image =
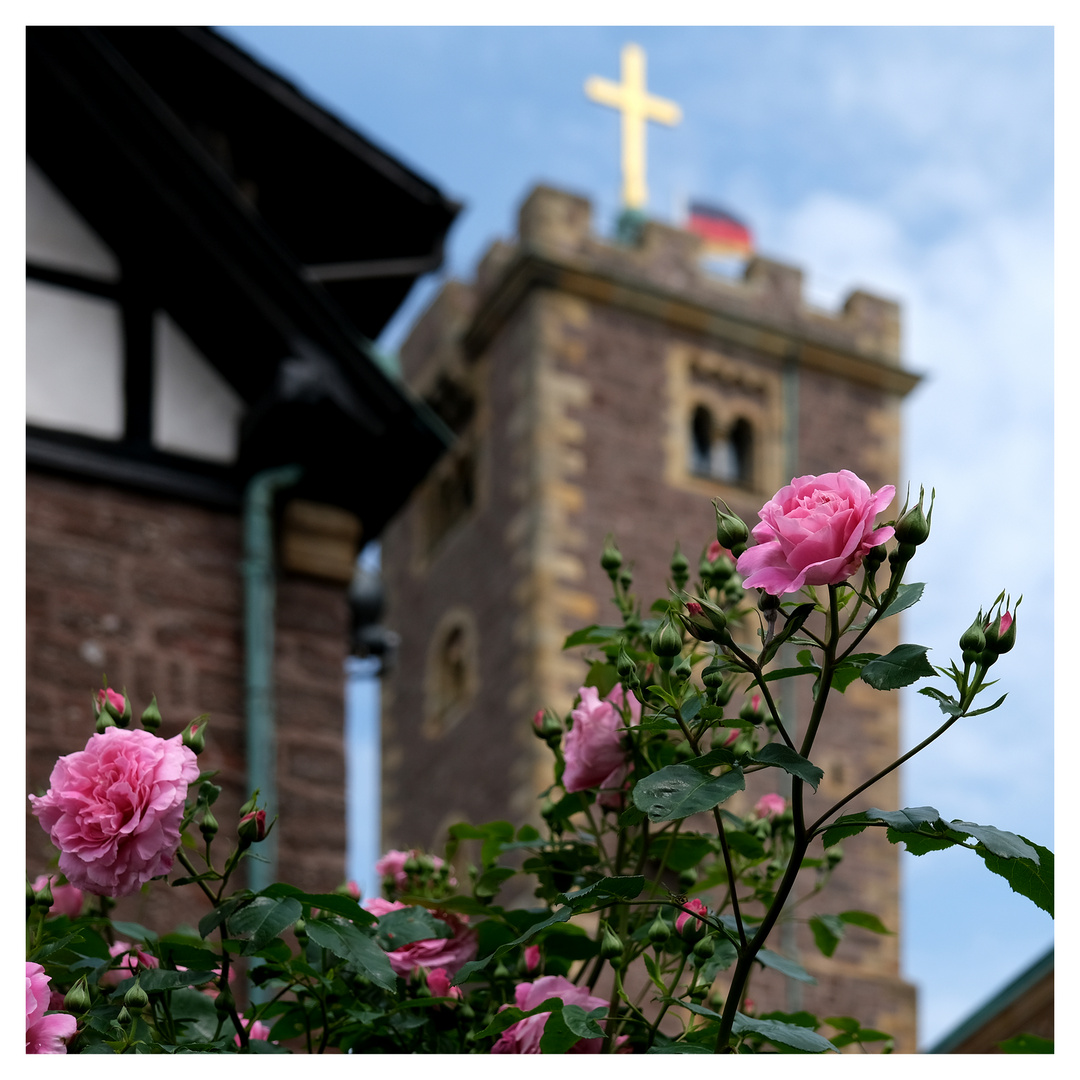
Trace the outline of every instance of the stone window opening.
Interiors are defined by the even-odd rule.
[[[425,683],[425,695],[426,703],[423,732],[429,738],[439,738],[457,724],[467,710],[475,695],[477,686],[476,637],[473,621],[465,611],[450,612],[434,636],[428,662]]]
[[[739,417],[729,425],[720,425],[707,405],[697,404],[693,411],[690,424],[690,470],[694,475],[743,487],[751,487],[753,475],[753,427],[745,417]]]

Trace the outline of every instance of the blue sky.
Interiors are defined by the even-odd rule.
[[[1053,847],[1054,35],[1050,28],[891,27],[601,27],[245,27],[225,33],[466,206],[450,235],[447,273],[467,278],[492,240],[512,237],[517,206],[535,183],[545,182],[583,194],[593,202],[595,230],[609,233],[619,208],[618,123],[614,113],[585,99],[582,83],[591,74],[617,79],[619,51],[630,40],[646,49],[650,90],[681,105],[684,121],[676,128],[649,127],[649,214],[675,224],[687,199],[723,204],[750,223],[762,254],[803,267],[808,300],[832,309],[856,286],[897,299],[903,304],[905,364],[926,377],[904,406],[904,479],[938,489],[933,535],[913,566],[928,591],[904,622],[904,639],[932,647],[931,660],[942,665],[958,653],[956,638],[1001,589],[1023,596],[1017,648],[998,665],[1006,703],[998,712],[963,723],[907,768],[902,781],[903,805],[935,805],[945,817],[996,825]],[[1052,921],[961,852],[903,858],[903,972],[919,988],[921,1043],[933,1042],[1046,949],[1053,941]],[[903,692],[904,745],[916,743],[941,722],[935,705],[911,692]],[[394,348],[438,284],[434,279],[419,285],[381,343]]]

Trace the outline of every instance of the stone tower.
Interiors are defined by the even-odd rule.
[[[615,245],[594,237],[588,200],[541,186],[520,207],[517,242],[493,244],[471,283],[449,282],[417,324],[400,352],[405,377],[458,435],[457,442],[386,534],[382,547],[391,625],[401,634],[401,664],[384,693],[384,842],[440,850],[451,822],[536,819],[539,792],[550,783],[550,760],[528,721],[542,705],[566,711],[586,673],[582,655],[561,650],[568,632],[590,623],[618,621],[598,556],[609,531],[634,569],[634,592],[646,605],[667,593],[668,566],[676,538],[693,564],[715,532],[711,500],[719,495],[752,526],[764,501],[793,476],[851,468],[873,488],[899,482],[900,403],[918,379],[901,367],[898,305],[857,290],[836,314],[817,310],[802,301],[800,269],[754,257],[740,282],[711,277],[702,270],[697,236],[647,221],[635,246]],[[818,977],[814,988],[756,979],[753,996],[775,1008],[811,1007],[822,1016],[850,1014],[897,1036],[896,1051],[915,1050],[914,991],[899,978],[899,939],[853,929],[828,961],[801,931],[781,945]],[[813,805],[820,811],[898,755],[898,699],[857,682],[842,696],[812,755],[827,774]],[[867,909],[898,931],[898,850],[865,833],[845,844],[845,858],[813,914]],[[899,805],[895,773],[850,807]],[[867,646],[883,653],[897,643],[894,619]],[[805,723],[809,703],[784,701],[788,723]],[[745,812],[761,792],[751,786],[730,809]]]

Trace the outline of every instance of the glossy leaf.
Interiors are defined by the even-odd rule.
[[[680,819],[714,807],[745,787],[742,770],[734,769],[718,777],[700,771],[686,764],[669,765],[635,783],[632,795],[634,805],[646,813],[652,822],[657,822]]]
[[[871,913],[857,910],[849,910],[839,914],[838,918],[845,924],[857,926],[877,934],[890,935],[895,933],[887,929],[879,917]]]
[[[620,626],[604,626],[595,624],[572,633],[565,639],[563,650],[581,645],[592,644],[600,644],[622,636],[624,629]]]
[[[772,951],[764,948],[758,952],[756,959],[765,966],[773,969],[795,980],[813,985],[818,981],[811,975],[798,963]]]
[[[552,1011],[546,1023],[540,1043],[540,1053],[564,1054],[581,1038],[601,1038],[605,1034],[596,1022],[594,1018],[606,1016],[607,1011],[606,1007],[600,1007],[589,1013],[580,1005],[566,1004],[560,1009]]]
[[[806,782],[816,791],[824,774],[822,770],[782,743],[768,743],[755,753],[749,756],[752,761],[778,767]]]
[[[922,678],[937,674],[926,658],[927,647],[910,644],[905,644],[896,647],[887,654],[867,662],[860,673],[861,679],[876,690],[892,690],[908,686]]]
[[[375,933],[378,944],[388,952],[400,949],[417,941],[452,937],[452,930],[447,924],[422,907],[407,907],[388,912],[379,917]]]
[[[1054,856],[1052,851],[1029,841],[1025,841],[1037,852],[1038,862],[1023,858],[1003,858],[988,851],[981,854],[988,869],[1004,878],[1015,892],[1026,897],[1051,916],[1054,917]]]
[[[831,958],[844,934],[844,922],[836,915],[818,915],[810,918],[809,923],[816,946],[823,955]]]
[[[396,993],[396,976],[384,952],[378,945],[373,937],[358,930],[350,924],[339,920],[312,919],[305,925],[311,941],[357,967],[370,980],[391,993]]]
[[[732,1029],[735,1034],[742,1035],[755,1034],[775,1044],[810,1053],[839,1052],[831,1041],[809,1028],[799,1025],[773,1020],[751,1018],[737,1012]]]
[[[249,955],[261,949],[286,929],[294,924],[302,915],[302,906],[294,897],[275,898],[259,896],[238,910],[229,918],[228,927],[230,936],[247,940],[241,955]]]

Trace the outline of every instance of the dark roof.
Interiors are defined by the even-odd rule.
[[[247,404],[236,485],[263,468],[297,461],[305,467],[304,495],[359,512],[368,536],[374,536],[446,447],[450,436],[429,410],[382,370],[370,340],[392,316],[418,275],[440,264],[444,236],[459,208],[436,189],[216,34],[197,28],[48,28],[27,29],[27,152],[120,258],[128,287],[141,289],[173,317]]]
[[[937,1041],[926,1053],[941,1054],[956,1052],[959,1047],[992,1023],[998,1017],[1013,1006],[1049,975],[1054,972],[1054,947],[1040,957],[952,1030]],[[1008,1035],[1017,1034],[1010,1031]]]

